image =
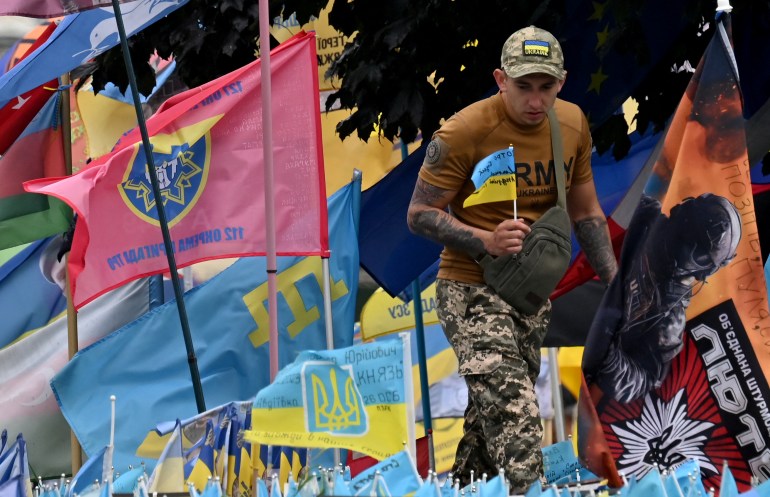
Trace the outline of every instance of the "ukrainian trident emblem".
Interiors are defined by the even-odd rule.
[[[340,366],[331,362],[310,361],[303,365],[301,375],[304,399],[306,428],[310,432],[321,432],[337,435],[358,436],[368,433],[368,420],[362,397],[354,381],[352,366],[346,365]]]

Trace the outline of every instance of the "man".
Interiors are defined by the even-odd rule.
[[[481,268],[469,254],[500,256],[520,252],[530,224],[557,202],[556,174],[563,174],[567,188],[567,208],[579,243],[602,281],[609,283],[617,269],[606,220],[597,199],[590,166],[592,146],[587,120],[577,106],[555,98],[565,82],[563,53],[557,40],[547,31],[531,26],[515,32],[502,47],[501,68],[492,72],[500,93],[463,109],[452,117],[432,136],[407,214],[410,230],[444,245],[437,282],[438,315],[459,360],[459,371],[469,386],[469,401],[465,417],[464,436],[458,447],[453,473],[467,485],[474,470],[476,476],[497,474],[498,468],[503,468],[514,493],[523,492],[543,474],[541,450],[542,427],[533,386],[539,371],[541,346],[552,307],[548,300],[534,315],[526,315],[506,303],[484,283]],[[463,207],[465,199],[476,190],[471,178],[480,160],[512,146],[516,171],[518,219],[514,219],[512,202],[492,202]],[[555,107],[562,134],[564,163],[554,167],[547,111]]]

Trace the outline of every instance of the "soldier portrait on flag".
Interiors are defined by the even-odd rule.
[[[741,90],[732,45],[729,13],[719,12],[714,36],[695,72],[665,134],[664,143],[629,224],[621,252],[619,272],[607,290],[587,337],[583,366],[587,388],[582,389],[578,439],[579,453],[590,469],[609,474],[615,471],[640,479],[654,471],[672,471],[688,461],[697,461],[705,486],[718,488],[727,467],[742,492],[746,490],[753,478],[765,478],[770,468],[766,398],[770,397],[767,375],[770,371],[765,334],[768,319],[767,300],[749,172]]]

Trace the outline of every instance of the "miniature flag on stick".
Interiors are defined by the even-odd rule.
[[[474,168],[471,178],[476,189],[463,203],[463,208],[484,203],[514,200],[514,209],[517,195],[514,155],[513,147],[509,147],[493,153],[478,162]]]

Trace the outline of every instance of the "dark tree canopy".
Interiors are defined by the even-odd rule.
[[[327,107],[338,104],[355,112],[337,127],[341,138],[355,133],[366,140],[376,128],[389,141],[398,136],[407,142],[430,136],[444,118],[489,93],[493,87],[492,71],[499,65],[500,46],[514,30],[532,24],[551,30],[563,43],[566,51],[589,35],[588,49],[567,55],[568,85],[573,84],[572,76],[594,63],[598,71],[590,75],[595,97],[602,97],[599,89],[607,73],[635,71],[640,75],[634,86],[607,96],[603,111],[587,111],[598,151],[603,152],[613,145],[616,157],[625,155],[629,146],[625,119],[615,112],[626,96],[634,96],[639,103],[637,122],[639,129],[662,128],[679,101],[691,74],[671,71],[688,61],[696,65],[711,37],[716,0],[658,1],[640,3],[656,14],[675,17],[677,33],[655,31],[669,25],[658,21],[635,0],[488,0],[482,3],[477,0],[335,0],[329,16],[330,24],[350,40],[331,71],[343,81],[327,101]],[[235,69],[254,59],[259,30],[257,0],[189,0],[188,4],[129,40],[141,92],[151,89],[155,79],[147,61],[155,49],[163,57],[175,56],[178,75],[188,87],[196,86]],[[98,57],[93,86],[99,90],[108,80],[123,88],[128,84],[118,47]],[[273,17],[295,12],[299,23],[305,23],[326,6],[326,0],[270,1],[270,11]],[[733,0],[734,11],[758,29],[767,29],[770,1]],[[668,34],[670,42],[663,47],[655,46],[656,35]]]

